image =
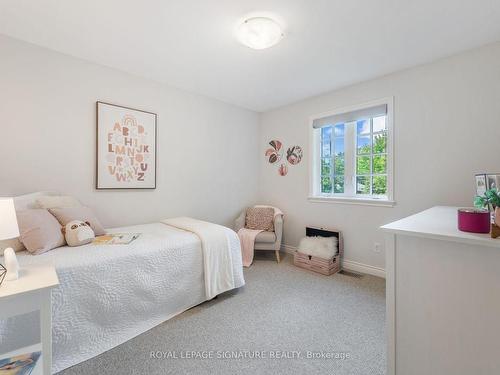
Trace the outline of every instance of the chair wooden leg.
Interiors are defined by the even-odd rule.
[[[280,251],[278,250],[275,251],[277,262],[278,264],[280,261]]]

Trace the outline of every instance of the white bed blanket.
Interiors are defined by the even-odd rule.
[[[61,285],[52,292],[53,338],[53,372],[57,372],[102,353],[142,333],[180,313],[208,299],[205,288],[203,259],[200,240],[195,234],[174,228],[161,223],[155,223],[123,228],[115,228],[109,232],[134,232],[142,233],[140,237],[128,245],[86,245],[78,247],[62,247],[41,255],[33,256],[23,252],[17,254],[21,266],[32,264],[51,264],[55,266]],[[32,313],[0,321],[0,354],[39,341],[38,315]],[[225,228],[230,245],[234,288],[244,286],[239,238],[231,229]]]
[[[161,221],[161,222],[179,229],[186,230],[196,234],[200,238],[203,255],[204,270],[205,290],[207,298],[210,299],[221,293],[234,288],[234,283],[231,254],[229,233],[225,227],[216,224],[187,217],[170,218]]]

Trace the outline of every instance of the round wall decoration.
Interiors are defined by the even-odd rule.
[[[272,140],[268,143],[271,147],[266,150],[265,154],[267,161],[271,164],[275,164],[282,161],[278,168],[278,172],[280,176],[285,176],[288,172],[288,165],[296,165],[300,163],[302,159],[303,155],[303,151],[301,147],[297,145],[287,148],[285,158],[282,162],[283,156],[283,145],[281,141],[277,140]]]
[[[267,149],[265,155],[268,159],[269,164],[273,164],[281,160],[283,151],[282,150],[282,143],[278,140],[272,140],[268,143],[272,147]]]
[[[289,148],[288,147],[286,154],[287,161],[292,165],[296,165],[299,164],[302,158],[303,154],[302,148],[299,146],[293,146]]]

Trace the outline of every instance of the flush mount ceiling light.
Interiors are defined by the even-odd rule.
[[[265,17],[253,17],[245,20],[237,29],[237,36],[239,41],[246,46],[257,50],[269,48],[278,43],[284,36],[283,32],[279,24],[271,18]]]

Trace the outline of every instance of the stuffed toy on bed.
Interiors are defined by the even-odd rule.
[[[94,232],[90,226],[90,222],[85,222],[78,220],[73,220],[66,224],[66,226],[62,228],[66,241],[69,246],[78,246],[90,243],[94,240],[95,236]]]

